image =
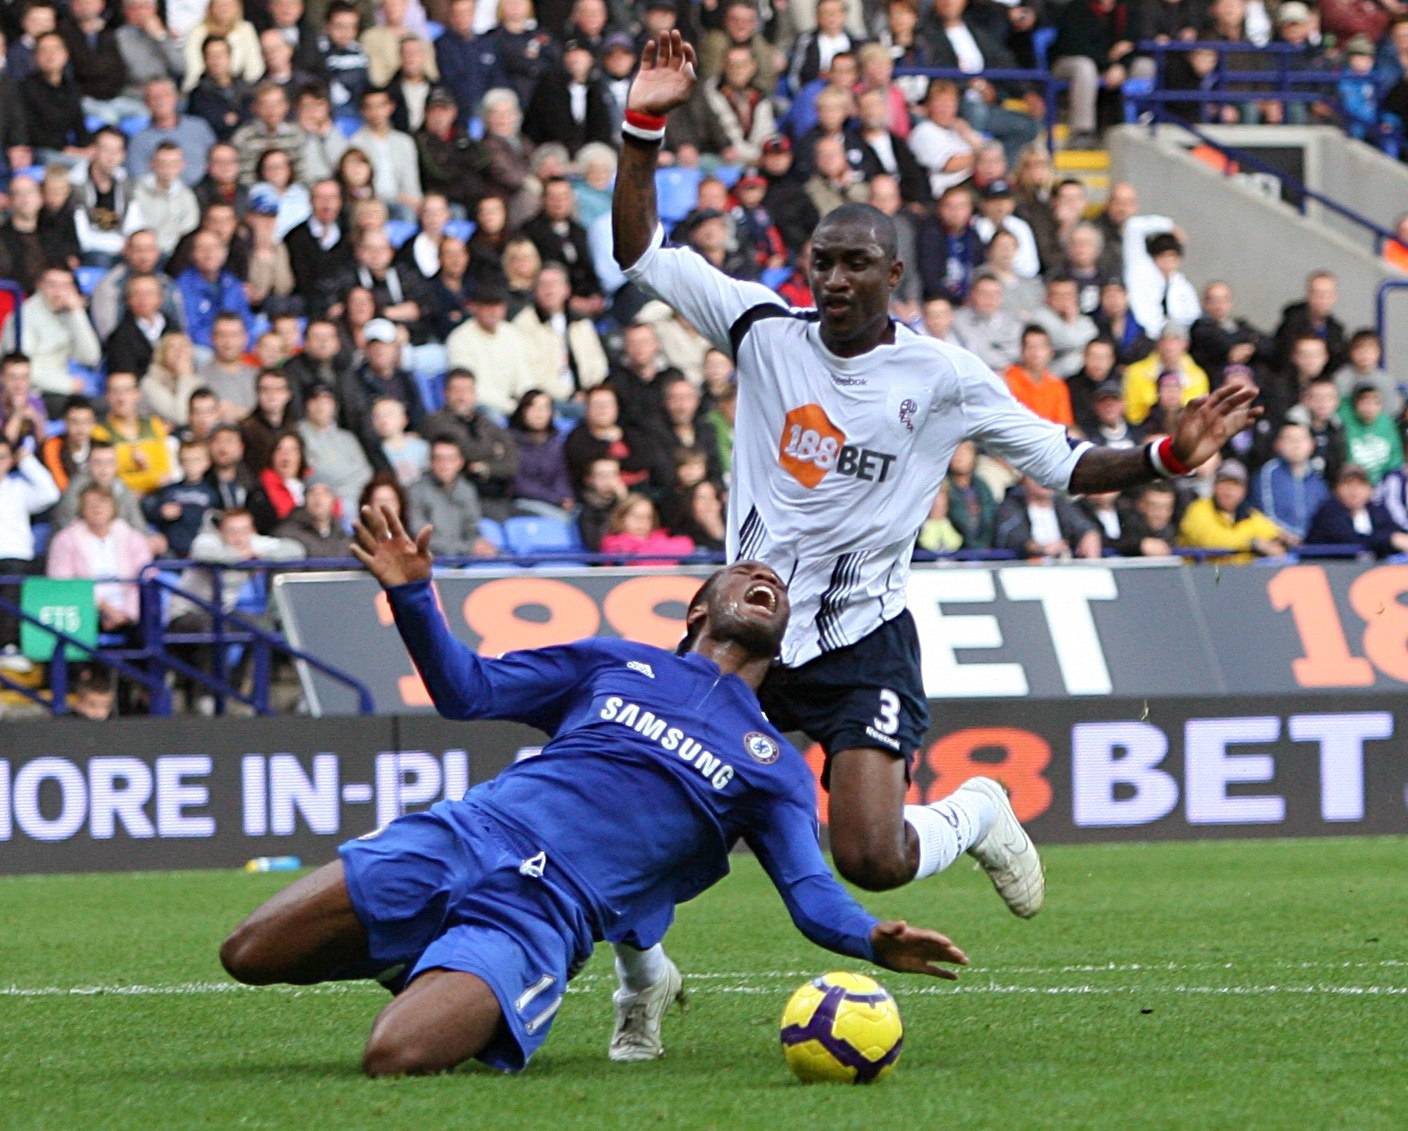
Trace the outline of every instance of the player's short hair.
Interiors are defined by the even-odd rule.
[[[833,210],[818,223],[813,233],[813,238],[824,229],[847,224],[867,228],[879,244],[886,258],[892,262],[898,257],[898,235],[892,218],[870,204],[850,201]]]
[[[676,648],[675,653],[682,656],[692,651],[702,632],[702,621],[695,625],[689,624],[689,615],[698,608],[708,603],[716,586],[727,570],[721,568],[707,578],[690,599],[686,612],[686,632]]]

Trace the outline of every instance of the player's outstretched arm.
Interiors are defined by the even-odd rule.
[[[694,48],[684,41],[679,31],[672,31],[645,42],[639,69],[630,87],[626,110],[627,118],[613,199],[612,222],[614,256],[624,271],[638,262],[649,247],[658,223],[654,175],[661,141],[640,136],[651,132],[654,120],[663,134],[663,122],[670,112],[688,102],[696,82],[696,58]]]
[[[1241,386],[1226,385],[1210,395],[1193,400],[1185,407],[1172,438],[1172,454],[1181,466],[1192,469],[1206,462],[1232,438],[1261,415],[1262,409],[1252,405],[1257,390]],[[1097,448],[1089,449],[1081,455],[1071,476],[1069,490],[1073,495],[1122,490],[1157,478],[1145,449],[1141,447],[1119,451]]]
[[[885,921],[876,924],[871,933],[871,943],[877,964],[898,972],[925,974],[956,981],[957,973],[938,965],[944,962],[965,966],[968,960],[964,952],[945,936],[935,931],[913,927],[904,921]]]

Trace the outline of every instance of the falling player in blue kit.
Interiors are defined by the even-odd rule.
[[[220,959],[231,976],[250,985],[375,977],[398,993],[373,1024],[362,1063],[372,1076],[441,1071],[472,1057],[503,1070],[521,1070],[546,1037],[569,981],[602,939],[648,949],[665,934],[677,903],[693,898],[728,873],[728,852],[740,837],[754,850],[800,930],[817,945],[894,970],[954,978],[939,962],[965,964],[966,956],[945,936],[898,921],[878,922],[851,898],[830,873],[818,845],[814,780],[804,760],[765,719],[754,694],[780,648],[790,609],[785,586],[760,562],[739,562],[712,575],[689,603],[686,638],[676,654],[627,641],[598,639],[484,660],[452,636],[431,589],[430,527],[412,541],[392,511],[364,508],[353,551],[386,589],[398,628],[439,712],[449,718],[514,718],[552,735],[540,755],[515,764],[456,801],[444,801],[340,847],[340,859],[299,880],[253,912],[223,943]]]

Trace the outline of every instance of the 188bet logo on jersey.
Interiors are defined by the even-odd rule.
[[[779,449],[779,464],[805,487],[815,489],[830,472],[866,481],[885,482],[893,468],[897,456],[846,443],[845,433],[833,423],[819,404],[811,403],[792,410],[785,417]]]

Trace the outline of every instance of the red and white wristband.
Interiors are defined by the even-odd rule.
[[[651,115],[629,109],[625,112],[622,130],[624,135],[641,141],[653,143],[662,141],[665,135],[667,119],[663,116]]]
[[[1171,437],[1166,436],[1145,446],[1146,457],[1152,469],[1158,476],[1166,479],[1182,477],[1191,474],[1193,469],[1181,461],[1173,452],[1173,442]]]

